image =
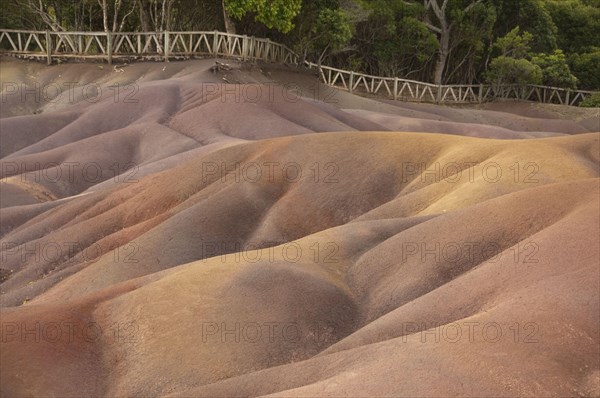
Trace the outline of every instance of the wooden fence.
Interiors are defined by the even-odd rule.
[[[598,92],[581,90],[573,90],[561,88],[536,85],[519,86],[515,85],[506,85],[500,86],[479,84],[473,85],[439,85],[417,81],[398,78],[375,76],[324,66],[309,63],[308,67],[319,69],[321,79],[325,84],[354,92],[363,93],[386,97],[397,100],[443,103],[479,103],[499,99],[510,99],[577,106],[581,101]]]
[[[63,32],[0,30],[0,52],[16,55],[46,58],[49,65],[53,57],[60,58],[102,59],[110,63],[116,59],[148,59],[157,58],[167,60],[179,57],[187,57],[203,55],[239,58],[243,60],[261,60],[271,62],[298,64],[298,56],[286,46],[264,39],[219,32],[136,32],[132,33],[122,32],[116,33],[94,32]]]
[[[148,59],[159,59],[164,60],[202,56],[234,58],[246,61],[259,61],[298,65],[301,58],[284,45],[264,39],[215,31],[209,32],[135,32],[131,33],[26,31],[16,30],[0,30],[0,53],[26,57],[45,59],[50,65],[53,58],[101,59],[111,63],[115,60]],[[461,85],[440,85],[398,78],[374,76],[305,62],[306,66],[317,70],[325,84],[355,93],[383,96],[397,100],[442,103],[479,103],[496,99],[514,99],[568,105],[576,105],[597,92],[532,85],[525,86]]]

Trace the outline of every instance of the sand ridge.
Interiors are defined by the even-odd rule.
[[[600,395],[600,224],[600,127],[593,130],[594,112],[579,115],[521,104],[488,104],[473,108],[397,103],[320,88],[313,75],[280,67],[231,63],[234,71],[211,73],[214,60],[131,64],[119,72],[93,64],[40,65],[2,59],[0,81],[47,84],[77,81],[102,88],[103,97],[94,102],[62,96],[55,102],[8,97],[0,119],[1,157],[0,300],[2,321],[1,396],[195,396],[549,396]],[[137,102],[116,101],[106,86],[135,84]],[[248,98],[249,89],[266,93],[256,99]],[[296,97],[284,85],[294,81]]]

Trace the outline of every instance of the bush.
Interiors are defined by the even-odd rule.
[[[591,50],[592,51],[580,54],[572,54],[569,59],[572,72],[578,79],[580,83],[580,88],[588,90],[595,90],[600,89],[600,48],[596,47]]]
[[[532,58],[532,62],[540,67],[542,71],[542,80],[544,85],[565,88],[576,89],[578,80],[571,72],[565,55],[561,50],[555,50],[553,54],[537,54]]]
[[[500,56],[491,61],[489,72],[486,74],[486,78],[489,83],[496,85],[512,84],[522,86],[529,84],[541,84],[542,80],[542,71],[540,67],[532,63],[526,59],[517,59],[504,56]]]
[[[587,98],[578,105],[581,107],[593,108],[600,107],[600,93],[597,93]]]

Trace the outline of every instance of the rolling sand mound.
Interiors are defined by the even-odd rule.
[[[80,64],[45,66],[2,59],[1,83],[56,84],[76,81],[99,88],[103,95],[92,103],[79,94],[51,101],[7,95],[0,122],[2,143],[0,300],[2,320],[0,387],[1,396],[171,396],[175,397],[216,396],[596,396],[600,394],[600,166],[600,140],[594,110],[574,116],[564,109],[495,104],[472,108],[399,103],[363,98],[319,86],[312,75],[280,67],[232,65],[232,70],[212,73],[213,59],[162,64],[142,63],[114,68]],[[116,100],[107,86],[133,84],[136,102]]]

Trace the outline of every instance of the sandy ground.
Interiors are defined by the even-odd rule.
[[[212,72],[215,59],[124,65],[70,64],[48,66],[3,58],[0,62],[2,106],[0,112],[0,233],[1,397],[95,397],[99,396],[190,397],[272,396],[299,397],[600,396],[600,121],[598,110],[513,102],[447,107],[364,98],[320,85],[312,74],[284,67],[230,63],[231,70]]]

